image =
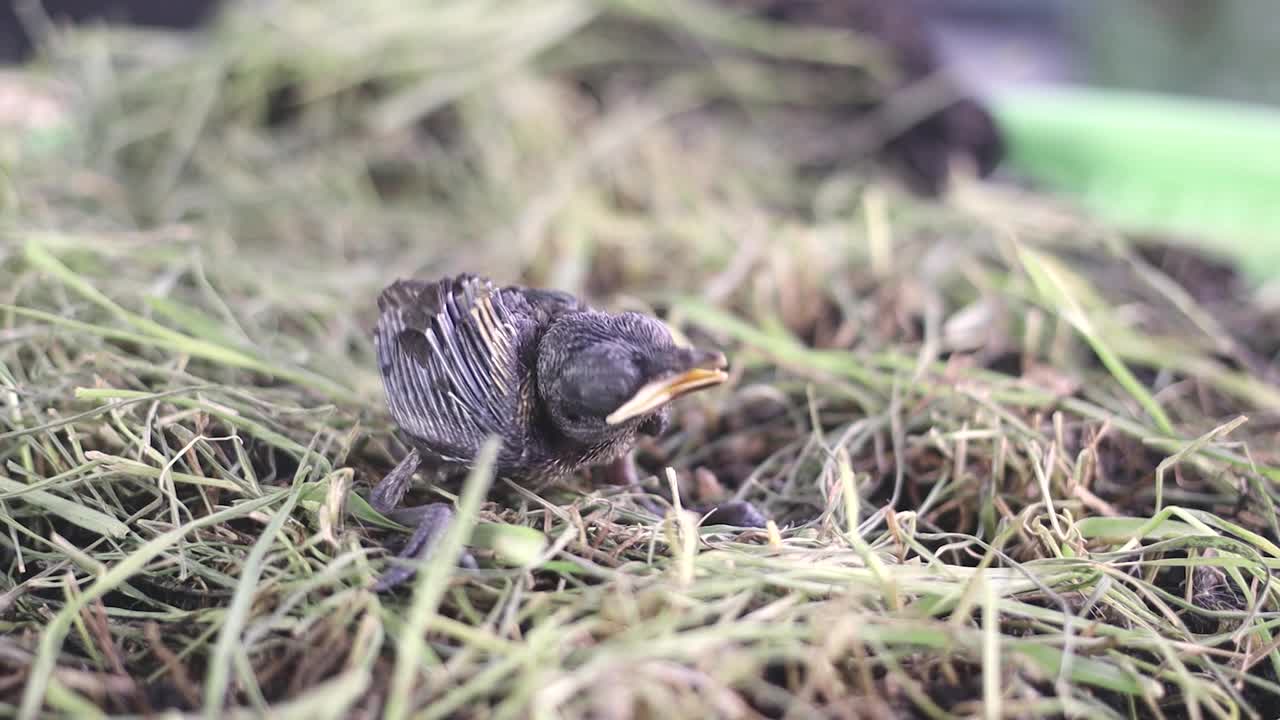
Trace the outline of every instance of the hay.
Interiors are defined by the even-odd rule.
[[[0,292],[0,714],[233,710],[243,716],[374,717],[384,706],[420,717],[1129,717],[1261,717],[1278,695],[1276,483],[1280,481],[1276,328],[1250,291],[1171,269],[1159,254],[1047,202],[959,179],[944,202],[921,202],[854,162],[816,175],[771,140],[771,127],[709,110],[687,80],[594,100],[580,86],[586,49],[624,59],[644,48],[614,41],[619,22],[671,33],[688,15],[639,18],[626,5],[565,0],[411,3],[383,0],[358,13],[339,2],[235,6],[199,41],[102,29],[59,35],[41,66],[63,119],[6,145]],[[725,346],[736,369],[730,386],[682,403],[672,435],[639,450],[641,466],[660,478],[670,466],[688,499],[747,498],[777,521],[768,532],[707,527],[679,511],[655,518],[626,490],[576,480],[538,495],[496,483],[472,536],[481,570],[437,569],[430,595],[375,596],[368,588],[399,534],[358,499],[398,458],[372,357],[373,297],[391,278],[465,270],[582,292],[604,306],[656,309],[681,331]],[[738,60],[734,37],[715,37],[706,52]]]

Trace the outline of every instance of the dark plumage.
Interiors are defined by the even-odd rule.
[[[520,483],[548,481],[584,467],[624,459],[640,434],[659,435],[667,426],[671,399],[725,381],[723,354],[678,346],[662,322],[636,312],[613,314],[590,309],[571,295],[555,291],[497,286],[472,274],[432,282],[399,280],[381,292],[375,344],[389,409],[412,452],[374,491],[371,502],[381,511],[391,513],[400,503],[412,476],[420,466],[441,472],[467,470],[488,436],[501,437],[496,473]],[[416,554],[441,532],[448,520],[438,504],[408,511],[423,521],[403,554]],[[409,577],[410,571],[392,570],[380,584],[387,588]]]

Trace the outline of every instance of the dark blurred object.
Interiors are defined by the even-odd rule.
[[[888,167],[913,190],[927,196],[941,193],[954,166],[966,166],[981,177],[992,172],[1005,154],[1004,142],[987,108],[947,73],[927,15],[914,0],[688,0],[671,6],[656,24],[657,12],[608,13],[598,21],[595,36],[613,39],[612,55],[597,48],[581,48],[568,60],[586,90],[605,101],[648,94],[657,88],[693,89],[699,99],[712,101],[712,112],[740,118],[743,129],[767,136],[788,162],[817,176],[873,158]]]
[[[866,36],[879,43],[900,74],[890,91],[894,92],[943,72],[944,66],[926,14],[916,0],[720,0],[749,8],[771,19],[791,24],[848,29]],[[938,194],[944,187],[951,161],[957,157],[972,163],[973,169],[981,176],[990,175],[1004,155],[1004,143],[991,115],[977,99],[961,97],[888,140],[884,148],[883,158],[899,172],[912,190],[929,195]],[[958,88],[953,88],[960,96],[965,94]]]
[[[193,29],[209,17],[218,4],[218,0],[10,0],[0,4],[0,61],[9,63],[25,61],[31,57],[36,43],[29,26],[33,19],[37,24],[49,20],[56,26],[69,23],[103,22],[175,29]]]
[[[1280,381],[1280,313],[1260,309],[1252,297],[1235,264],[1222,257],[1216,257],[1203,250],[1184,244],[1174,244],[1156,236],[1141,236],[1136,238],[1135,247],[1140,258],[1165,275],[1184,290],[1231,338],[1235,346],[1232,350],[1230,362],[1272,382]]]
[[[1143,260],[1162,272],[1185,290],[1198,303],[1203,305],[1240,299],[1244,291],[1237,265],[1222,258],[1218,258],[1188,246],[1175,245],[1154,236],[1141,236],[1137,238],[1136,250]]]

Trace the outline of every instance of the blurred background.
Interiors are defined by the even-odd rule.
[[[1280,59],[1280,47],[1273,41],[1280,28],[1280,11],[1271,0],[918,0],[930,22],[947,61],[975,88],[994,92],[1007,86],[1068,83],[1206,96],[1272,104],[1280,103],[1280,77],[1273,71]],[[37,8],[56,22],[110,22],[183,29],[198,28],[217,11],[219,0],[14,0],[0,8],[0,58],[10,63],[29,58],[33,50],[30,22],[40,23],[31,10]]]
[[[1266,0],[916,0],[933,48],[947,71],[988,103],[1009,145],[1000,176],[1052,190],[1121,227],[1172,234],[1239,259],[1257,277],[1271,277],[1280,265],[1280,244],[1270,235],[1280,223],[1280,163],[1273,161],[1280,144],[1280,121],[1273,107],[1280,102],[1280,43],[1280,5]],[[86,25],[107,22],[192,30],[214,24],[223,5],[215,0],[16,0],[0,8],[0,59],[12,65],[33,58],[34,38],[70,21]],[[829,3],[741,0],[735,4],[820,22],[840,15],[839,6],[876,6],[875,2]],[[936,191],[935,183],[927,180],[915,186]],[[645,3],[612,3],[644,9]]]

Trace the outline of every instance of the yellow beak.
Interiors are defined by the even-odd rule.
[[[728,379],[728,374],[722,369],[726,363],[723,355],[717,355],[713,363],[714,367],[698,367],[673,376],[660,379],[644,385],[627,401],[605,418],[608,425],[616,425],[652,412],[677,398],[695,391],[723,383]]]

